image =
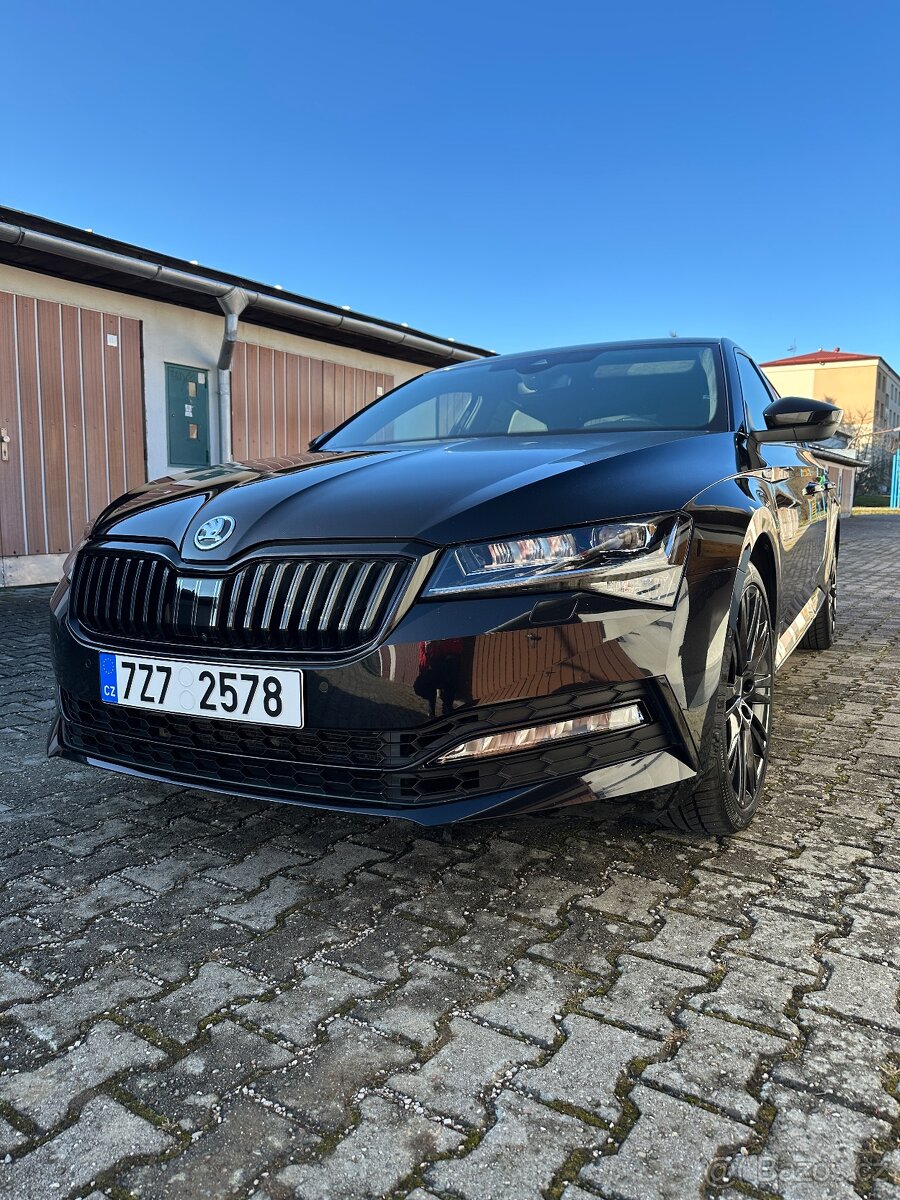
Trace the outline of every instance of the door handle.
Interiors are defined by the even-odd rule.
[[[11,437],[7,432],[6,428],[0,428],[0,461],[8,461],[9,457],[9,445],[11,441]]]

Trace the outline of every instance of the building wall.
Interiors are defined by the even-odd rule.
[[[764,372],[781,395],[796,395],[831,401],[843,409],[843,427],[856,433],[851,446],[861,458],[870,462],[882,463],[900,447],[900,433],[888,433],[883,431],[900,429],[900,376],[882,359],[872,358],[868,360],[832,363],[784,365],[764,367]],[[853,487],[844,487],[844,495],[852,501]]]
[[[116,496],[145,481],[144,426],[141,380],[140,322],[119,316],[0,291],[0,426],[7,438],[0,461],[0,558],[65,554],[80,537],[84,526]]]
[[[42,329],[53,324],[48,315],[80,312],[84,325],[100,329],[99,355],[106,354],[106,333],[116,331],[123,346],[127,340],[130,395],[139,389],[143,398],[145,447],[131,437],[127,478],[117,459],[106,464],[111,496],[142,481],[182,470],[169,463],[168,449],[165,363],[173,363],[209,373],[210,459],[217,460],[220,439],[216,364],[225,327],[223,317],[0,264],[0,292],[9,295],[15,313],[17,304],[26,320],[43,312]],[[297,421],[296,436],[275,445],[278,452],[292,453],[305,448],[309,427],[321,424],[331,412],[337,415],[337,383],[341,384],[341,412],[371,401],[382,390],[416,377],[428,368],[384,355],[373,354],[242,322],[237,360],[243,364],[245,355],[266,362],[309,364],[313,379],[323,378],[323,401],[310,419]],[[57,580],[65,553],[78,536],[79,488],[96,491],[89,462],[86,480],[80,481],[69,460],[63,426],[49,406],[46,427],[30,425],[24,511],[15,517],[17,527],[24,520],[35,530],[48,523],[49,509],[36,507],[39,494],[58,487],[75,495],[76,503],[64,522],[53,520],[53,528],[21,545],[10,540],[10,551],[0,550],[0,586]],[[28,412],[41,417],[40,378],[22,356],[30,338],[6,353],[6,373],[24,371],[18,383],[29,389]],[[109,431],[99,434],[95,395],[89,394],[80,416],[90,436],[104,438]],[[53,394],[47,399],[56,405],[55,380],[49,364],[59,355],[49,341],[45,347]],[[119,418],[140,410],[132,395],[127,414],[119,405]],[[98,507],[89,495],[88,514],[94,516]],[[4,512],[9,508],[9,496],[0,496]]]
[[[394,376],[381,372],[369,371],[335,362],[266,348],[253,343],[240,342],[236,345],[232,366],[232,421],[233,455],[238,460],[288,455],[306,447],[311,438],[332,428],[394,387]]]
[[[764,372],[781,395],[797,395],[829,400],[844,408],[845,422],[878,429],[892,428],[900,425],[900,376],[883,360],[875,358],[859,362],[787,365],[764,367]]]
[[[871,426],[874,416],[877,378],[880,370],[879,359],[841,363],[784,365],[763,367],[763,371],[781,395],[796,395],[831,401],[843,409],[845,422]]]
[[[222,339],[225,318],[155,301],[39,274],[0,264],[0,290],[51,300],[141,320],[143,324],[144,382],[148,478],[154,478],[169,473],[166,418],[165,365],[166,361],[210,372],[210,442],[214,457],[219,438],[216,364]],[[364,352],[245,323],[241,325],[241,339],[269,349],[303,355],[393,377],[395,385],[415,377],[427,369],[418,364]]]

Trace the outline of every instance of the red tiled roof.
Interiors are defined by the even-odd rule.
[[[761,367],[788,365],[797,365],[878,359],[879,355],[871,355],[842,352],[837,348],[831,351],[819,350],[812,353],[768,361],[760,364]]]

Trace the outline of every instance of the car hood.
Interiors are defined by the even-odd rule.
[[[487,438],[333,453],[325,451],[254,463],[227,464],[156,481],[126,495],[99,518],[93,536],[172,542],[187,561],[227,561],[263,543],[308,541],[416,541],[442,545],[682,508],[703,488],[730,473],[726,462],[735,460],[733,434],[653,431],[596,435]],[[202,522],[222,514],[235,518],[234,534],[216,550],[198,551],[192,540]]]

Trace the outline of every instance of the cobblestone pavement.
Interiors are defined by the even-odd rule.
[[[841,571],[839,643],[828,655],[792,657],[778,680],[777,738],[765,805],[747,834],[716,842],[657,832],[594,812],[422,832],[410,824],[321,815],[136,782],[44,759],[44,738],[52,707],[45,632],[46,590],[1,593],[0,710],[4,724],[0,771],[0,1193],[18,1200],[243,1197],[565,1198],[784,1197],[788,1200],[900,1196],[900,1056],[900,519],[873,517],[847,521]]]

